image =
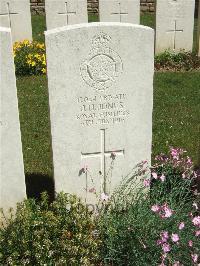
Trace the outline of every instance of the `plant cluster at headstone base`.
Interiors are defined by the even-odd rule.
[[[194,53],[188,52],[184,52],[184,51],[177,53],[168,51],[164,51],[166,52],[159,54],[155,56],[155,69],[159,71],[183,71],[200,70],[200,57],[199,57]]]
[[[182,149],[175,149],[171,148],[169,156],[164,155],[158,156],[155,166],[150,171],[145,162],[140,165],[136,171],[125,178],[108,203],[106,211],[102,212],[99,221],[103,250],[102,250],[104,261],[106,265],[135,265],[139,266],[150,265],[164,266],[197,265],[199,262],[200,240],[200,218],[198,198],[193,191],[193,184],[196,177],[191,160]],[[138,183],[138,177],[143,179],[143,184]]]
[[[16,215],[9,218],[4,226],[0,228],[0,265],[94,265],[94,263],[98,261],[99,249],[101,242],[95,232],[95,225],[91,213],[88,212],[86,207],[74,196],[67,194],[61,193],[57,195],[55,202],[49,205],[47,195],[43,194],[41,202],[37,202],[32,199],[27,200],[22,203],[18,204],[17,208]]]
[[[39,43],[35,41],[31,42],[29,40],[25,40],[21,42],[16,42],[13,47],[16,75],[22,76],[27,75],[38,75],[45,74],[46,72],[46,61],[45,50],[45,46],[43,43]]]
[[[62,193],[57,195],[56,199],[52,204],[48,203],[47,195],[43,194],[42,201],[37,203],[33,200],[28,200],[18,205],[16,216],[8,219],[6,225],[0,229],[0,264],[5,265],[110,265],[164,266],[198,265],[200,245],[200,203],[197,197],[194,185],[197,176],[191,160],[183,149],[170,148],[170,155],[161,154],[155,158],[155,165],[150,169],[146,161],[142,162],[127,176],[123,179],[120,185],[111,196],[104,194],[94,216],[87,209],[75,196]]]

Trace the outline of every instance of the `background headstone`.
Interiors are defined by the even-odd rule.
[[[119,184],[123,176],[127,175],[136,164],[142,160],[150,161],[151,155],[153,90],[153,69],[154,35],[153,30],[144,26],[122,23],[91,23],[60,28],[46,32],[46,40],[49,95],[54,167],[55,188],[57,192],[62,191],[76,194],[90,202],[95,202],[95,195],[89,192],[96,189],[98,193],[110,193],[115,186]],[[110,168],[114,162],[113,170]]]
[[[46,21],[47,29],[51,29],[55,28],[69,25],[73,24],[86,23],[88,22],[87,5],[87,0],[45,0]]]
[[[197,36],[198,42],[198,54],[200,57],[200,3],[199,1],[199,5],[198,18],[198,32]]]
[[[166,51],[164,50],[169,50],[178,52],[183,49],[186,51],[192,51],[193,41],[194,18],[195,0],[157,0],[156,13],[156,53],[160,53]]]
[[[14,66],[12,50],[11,35],[10,29],[0,27],[0,93],[1,97],[0,102],[0,207],[6,210],[10,207],[14,207],[17,202],[22,201],[26,197],[25,180],[24,173],[22,149],[20,129],[19,118],[17,94]]]
[[[99,0],[99,11],[100,21],[103,22],[123,22],[128,23],[139,24],[140,22],[140,1],[138,0]]]
[[[1,0],[0,3],[0,27],[7,27],[11,28],[12,34],[12,38],[13,42],[25,40],[25,39],[32,40],[32,30],[31,19],[30,4],[29,0]]]

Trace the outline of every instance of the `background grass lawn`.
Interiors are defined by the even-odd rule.
[[[167,152],[170,145],[186,149],[197,165],[200,165],[200,72],[169,73],[155,73],[154,84],[154,99],[153,122],[153,135],[152,158],[157,154],[163,152]],[[17,77],[17,83],[18,93],[22,136],[26,181],[28,185],[28,196],[35,195],[35,191],[39,192],[50,187],[53,191],[53,183],[51,182],[53,174],[51,145],[50,134],[50,130],[47,82],[46,76],[33,76],[31,77]],[[41,16],[32,16],[33,28],[33,35],[35,40],[44,41],[45,17]],[[141,16],[141,23],[148,26],[154,27],[154,16],[150,14],[146,14]],[[97,16],[91,16],[89,21],[98,21]]]

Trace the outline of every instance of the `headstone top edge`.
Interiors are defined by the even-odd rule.
[[[0,31],[2,32],[6,32],[10,33],[11,31],[11,29],[6,27],[0,27]]]
[[[106,27],[106,26],[110,27],[111,26],[117,26],[123,28],[127,28],[142,29],[154,33],[154,29],[151,28],[146,26],[129,23],[113,22],[95,22],[93,23],[84,23],[72,25],[61,27],[49,30],[48,30],[44,32],[46,36],[57,33],[65,31],[67,31],[75,29],[88,28],[92,28],[104,26]]]

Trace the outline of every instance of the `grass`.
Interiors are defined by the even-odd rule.
[[[154,99],[153,122],[153,140],[152,157],[161,152],[166,152],[170,145],[185,148],[194,160],[196,164],[200,164],[200,76],[199,72],[173,73],[156,73],[154,81]],[[53,171],[50,130],[47,83],[46,76],[33,76],[29,77],[17,78],[17,82],[21,125],[24,159],[27,188],[29,196],[34,195],[35,191],[41,190],[45,190],[50,187],[53,191],[53,185],[52,181]],[[44,41],[45,17],[41,16],[32,16],[33,28],[33,36],[36,41]],[[154,27],[154,16],[151,14],[145,14],[141,16],[141,23],[148,26]],[[98,17],[92,14],[89,21],[98,21]]]
[[[44,36],[44,32],[46,29],[46,25],[45,16],[33,15],[32,18],[33,37],[34,40],[40,42],[44,42],[45,37]]]
[[[153,156],[161,152],[167,152],[169,145],[178,147],[182,147],[187,150],[194,160],[196,164],[200,164],[200,72],[173,73],[167,72],[169,73],[156,73],[154,80],[154,99],[153,122]]]
[[[17,79],[18,96],[20,115],[21,128],[22,134],[23,150],[25,166],[26,173],[30,174],[35,173],[41,173],[47,175],[52,175],[52,159],[50,139],[50,122],[48,108],[48,98],[47,81],[45,76],[35,76],[31,77],[25,77]]]

